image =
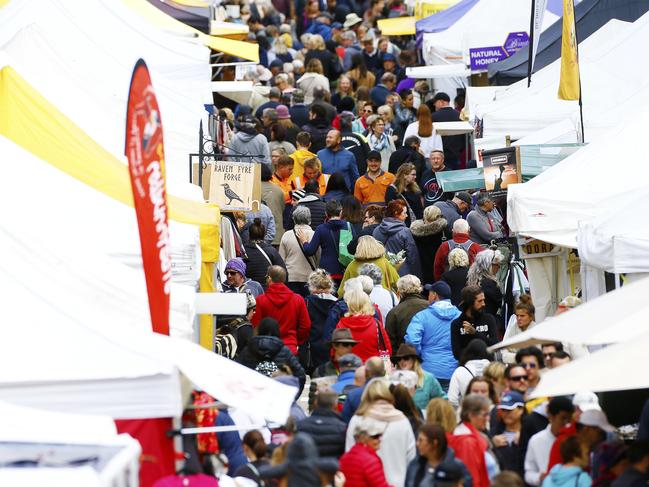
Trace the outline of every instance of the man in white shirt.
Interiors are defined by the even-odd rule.
[[[562,428],[570,422],[575,408],[569,398],[563,397],[557,397],[550,400],[547,407],[549,424],[545,429],[532,436],[528,444],[524,465],[525,475],[525,481],[528,485],[537,486],[541,485],[547,473],[547,467],[549,462],[550,452],[556,438]]]

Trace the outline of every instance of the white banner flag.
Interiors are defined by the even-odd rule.
[[[530,51],[528,71],[528,87],[531,81],[531,77],[535,60],[538,44],[542,29],[545,11],[547,7],[548,0],[533,0],[532,5],[531,32],[530,39]]]

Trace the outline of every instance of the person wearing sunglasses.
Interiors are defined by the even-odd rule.
[[[353,435],[356,443],[340,459],[339,467],[346,479],[346,485],[368,485],[380,487],[388,487],[381,458],[376,454],[381,445],[383,433],[388,425],[370,417],[364,417],[354,426]]]
[[[224,272],[226,279],[222,284],[223,293],[241,293],[250,292],[255,298],[264,293],[263,288],[259,283],[246,277],[246,272],[247,266],[241,258],[233,258],[227,262]]]
[[[537,347],[533,346],[531,347],[523,348],[516,353],[515,359],[517,363],[524,367],[527,373],[528,390],[528,394],[532,392],[535,387],[539,384],[541,371],[544,366],[543,356],[541,350]]]

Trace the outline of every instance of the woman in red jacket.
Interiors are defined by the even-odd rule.
[[[354,435],[356,442],[354,446],[340,458],[339,468],[345,477],[345,487],[389,487],[385,477],[382,461],[376,453],[380,446],[383,432],[386,428],[386,424],[365,416],[355,427]]]
[[[375,356],[391,356],[392,353],[390,341],[385,330],[379,321],[375,317],[375,310],[367,294],[363,291],[354,289],[345,293],[344,300],[348,307],[348,311],[338,323],[336,328],[346,328],[350,329],[353,339],[360,342],[353,347],[352,352],[361,358],[364,364],[368,358]]]

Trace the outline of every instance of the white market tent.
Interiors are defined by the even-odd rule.
[[[610,273],[617,274],[627,273],[632,274],[649,272],[649,221],[645,218],[639,218],[635,216],[639,208],[645,207],[649,198],[649,192],[646,186],[636,191],[621,196],[611,203],[609,207],[592,219],[580,222],[577,237],[577,246],[580,257],[586,264],[596,269],[600,269]]]
[[[0,401],[0,462],[3,466],[0,470],[0,484],[26,487],[83,485],[89,487],[123,487],[137,485],[141,446],[127,434],[118,435],[114,420],[110,417],[60,413],[46,410],[23,407]],[[63,466],[71,461],[94,456],[98,457],[93,466]],[[20,461],[34,461],[39,463],[32,467],[9,467],[5,465]]]
[[[649,71],[633,57],[633,46],[649,42],[649,14],[645,15],[632,24],[613,19],[579,45],[580,66],[586,142],[598,140],[606,129],[620,122],[634,108],[649,99],[649,93],[645,93],[649,88]],[[548,127],[555,126],[553,131],[545,136],[550,140],[563,140],[573,134],[579,134],[579,107],[576,101],[558,100],[557,93],[560,76],[560,59],[534,74],[531,85],[528,89],[526,79],[496,92],[494,101],[478,105],[475,115],[483,120],[484,136],[509,135],[514,139],[519,139]],[[571,126],[557,125],[567,120]]]
[[[507,348],[521,348],[544,343],[561,342],[583,346],[605,345],[628,341],[649,332],[649,322],[645,318],[647,309],[642,306],[649,292],[649,279],[644,279],[600,296],[554,318],[547,320],[524,332],[490,347],[492,351]]]
[[[644,334],[627,341],[606,348],[555,369],[549,371],[541,377],[541,381],[534,391],[531,397],[551,397],[572,394],[586,390],[597,392],[643,389],[649,387],[649,376],[643,366],[638,364],[646,364],[649,344],[649,334]]]
[[[156,334],[150,332],[145,293],[135,296],[121,290],[122,281],[113,282],[91,272],[94,267],[105,272],[107,264],[88,249],[61,247],[56,237],[27,232],[13,224],[3,211],[0,215],[0,288],[3,293],[2,319],[0,326],[0,399],[24,406],[46,408],[54,411],[106,415],[118,419],[136,419],[179,416],[182,411],[184,396],[188,391],[187,381],[229,405],[252,414],[262,411],[266,419],[280,422],[285,421],[296,390],[281,384],[185,340]],[[0,201],[6,205],[0,191]]]
[[[646,137],[644,127],[649,111],[645,109],[628,117],[627,122],[608,132],[607,136],[582,148],[553,167],[526,183],[508,186],[508,221],[511,231],[562,246],[577,248],[577,230],[580,223],[590,220],[612,206],[621,195],[646,187],[649,183],[649,167],[642,156],[642,142]],[[624,169],[620,170],[620,161],[624,161]]]
[[[531,0],[518,0],[514,2],[507,0],[479,0],[466,13],[446,29],[439,32],[423,33],[422,52],[426,65],[469,64],[469,49],[473,48],[503,45],[509,33],[525,31],[529,33],[531,4]],[[436,81],[435,87],[444,91],[448,91],[468,84],[467,78],[458,77],[452,80]],[[543,30],[559,18],[550,11],[546,11],[544,19]]]
[[[121,1],[95,0],[68,2],[63,0],[33,1],[12,0],[0,9],[0,47],[15,59],[13,65],[27,81],[101,145],[118,157],[123,158],[127,98],[133,67],[140,57],[147,62],[160,107],[164,131],[167,174],[172,193],[174,185],[188,182],[188,153],[196,151],[199,121],[206,116],[204,104],[212,102],[211,86],[210,51],[196,38],[161,29],[149,23]]]

